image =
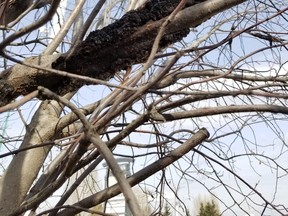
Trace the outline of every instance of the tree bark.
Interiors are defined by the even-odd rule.
[[[50,145],[45,147],[37,148],[18,153],[13,159],[8,168],[0,179],[0,215],[6,216],[10,214],[22,203],[35,179],[44,162],[49,151],[52,146]],[[46,101],[39,107],[37,112],[32,119],[30,124],[27,127],[27,132],[23,142],[21,145],[20,149],[44,143],[46,141],[55,139],[59,133],[57,133],[57,124],[61,110],[57,102],[53,102],[49,103]]]
[[[132,187],[139,183],[143,181],[152,175],[168,166],[186,154],[210,136],[209,132],[204,128],[202,128],[180,146],[162,158],[147,166],[140,171],[137,172],[131,176],[127,179],[129,183]],[[121,193],[120,189],[119,184],[116,184],[88,197],[77,203],[76,203],[70,208],[65,209],[57,214],[59,216],[66,216],[75,215],[82,211],[74,207],[90,208],[97,205],[110,198],[116,196]]]
[[[0,25],[4,25],[5,26],[9,23],[13,21],[27,9],[33,2],[33,0],[24,0],[26,1],[20,0],[1,0],[0,7]]]
[[[131,11],[120,20],[100,30],[90,33],[86,40],[82,42],[76,52],[69,56],[63,55],[56,60],[54,56],[49,56],[33,57],[24,62],[25,66],[17,65],[0,74],[0,106],[5,105],[17,97],[31,92],[37,89],[37,86],[41,85],[61,95],[75,90],[86,84],[90,83],[69,78],[67,72],[60,75],[51,69],[55,69],[103,80],[108,80],[113,77],[116,72],[131,65],[144,62],[148,57],[155,38],[164,21],[167,19],[167,14],[171,13],[177,4],[168,7],[159,15],[156,10],[153,15],[146,15],[149,8],[147,5],[136,11]],[[173,21],[168,25],[160,43],[160,49],[180,40],[188,34],[190,27],[194,27],[199,25],[216,14],[245,1],[246,0],[231,0],[227,1],[221,0],[208,0],[195,5],[190,2],[186,8],[179,12]],[[37,70],[28,68],[34,65],[39,67]]]
[[[53,55],[33,57],[26,60],[23,65],[18,64],[4,72],[0,76],[0,106],[8,103],[20,95],[24,95],[35,90],[40,85],[48,88],[60,94],[76,89],[87,83],[83,82],[78,84],[65,77],[65,73],[61,75],[57,74],[56,71],[51,69],[59,69],[78,74],[106,80],[112,77],[119,70],[127,66],[145,61],[150,52],[152,45],[157,34],[167,16],[161,17],[157,20],[148,22],[133,29],[133,33],[126,36],[123,39],[104,46],[97,55],[92,43],[91,36],[82,43],[80,48],[81,52],[74,53],[67,60],[64,55],[59,59],[57,55]],[[20,206],[36,178],[41,167],[50,149],[48,146],[47,148],[39,148],[20,153],[16,155],[0,181],[0,215],[4,216],[8,215],[16,208]],[[183,9],[167,27],[162,42],[160,42],[160,47],[164,47],[179,40],[187,34],[187,29],[200,24],[212,16],[233,6],[243,2],[246,0],[208,0],[201,3]],[[57,125],[61,108],[57,103],[51,102],[43,102],[28,127],[26,136],[20,148],[24,148],[55,139],[59,132]],[[93,57],[85,56],[86,48],[91,44]],[[77,68],[71,68],[74,64]],[[76,65],[71,59],[75,61]]]

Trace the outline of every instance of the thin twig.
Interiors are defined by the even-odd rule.
[[[131,186],[133,186],[143,181],[152,175],[168,166],[173,163],[180,158],[181,158],[190,151],[209,137],[209,132],[204,128],[194,134],[191,138],[187,139],[184,143],[172,151],[162,158],[147,166],[141,170],[137,172],[128,178],[128,181]],[[97,205],[110,198],[116,196],[121,193],[119,184],[117,184],[107,188],[80,201],[74,204],[73,206],[79,206],[83,208],[90,208]],[[82,211],[73,209],[65,209],[57,214],[57,216],[67,216],[74,215]],[[140,214],[135,214],[138,215]]]
[[[24,35],[40,27],[50,20],[55,13],[61,0],[54,0],[48,12],[41,18],[37,21],[21,29],[8,37],[0,43],[0,50],[3,54],[4,50],[4,49],[8,44]]]
[[[38,90],[36,90],[32,92],[27,95],[24,96],[24,97],[19,100],[14,102],[1,107],[0,108],[0,113],[1,113],[17,108],[34,98],[37,97],[38,93]]]
[[[39,144],[35,144],[35,145],[23,148],[20,148],[16,150],[8,152],[8,153],[1,154],[0,157],[1,158],[3,158],[11,155],[15,155],[21,152],[37,148],[42,147],[49,145],[55,145],[55,142],[46,142],[48,143]]]
[[[58,101],[68,107],[76,114],[83,125],[85,135],[84,139],[88,139],[96,146],[100,153],[106,161],[120,185],[122,191],[127,201],[129,207],[133,215],[137,215],[142,216],[139,212],[140,207],[134,194],[123,173],[116,160],[110,150],[107,146],[100,138],[98,134],[94,132],[90,124],[83,113],[79,111],[77,107],[72,104],[71,102],[64,98],[57,95],[51,91],[43,87],[38,87],[39,92],[53,99]]]
[[[68,58],[75,53],[74,52],[77,50],[78,45],[80,44],[84,37],[87,31],[91,25],[95,18],[98,14],[99,12],[106,0],[99,0],[97,3],[97,4],[93,9],[86,21],[83,27],[79,33],[75,36],[74,40],[70,49],[68,52],[67,58]]]
[[[43,53],[45,55],[52,54],[63,40],[63,38],[64,38],[71,27],[78,15],[81,11],[86,0],[80,0],[77,4],[70,16],[61,27],[60,31],[56,35],[48,46]]]

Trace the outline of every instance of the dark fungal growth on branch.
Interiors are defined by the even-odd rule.
[[[133,64],[144,62],[148,57],[152,47],[152,45],[157,34],[149,35],[148,40],[144,34],[142,39],[133,43],[126,40],[141,27],[150,22],[159,20],[170,15],[180,2],[180,0],[150,0],[138,9],[126,13],[122,18],[100,30],[93,31],[88,36],[80,45],[78,50],[71,56],[67,59],[63,56],[57,59],[52,65],[53,68],[91,77],[103,80],[107,80],[114,76],[117,71],[124,69]],[[169,45],[179,41],[189,33],[189,28],[185,28],[180,31],[169,35],[164,35],[160,42],[160,49],[167,47]],[[81,86],[87,83],[76,81],[74,81],[68,78],[63,78],[62,89],[57,93],[63,94]],[[185,6],[190,6],[200,2],[188,0]]]
[[[93,50],[98,50],[104,47],[115,44],[115,43],[119,42],[123,39],[129,35],[133,34],[137,29],[137,28],[142,26],[150,21],[154,21],[159,20],[165,17],[170,15],[177,6],[181,0],[152,0],[147,2],[139,9],[127,12],[122,18],[115,22],[107,26],[102,29],[91,32],[83,43],[83,52],[85,53],[86,50],[89,50],[84,46],[93,46]],[[191,3],[187,3],[187,5],[191,5]],[[82,49],[78,52],[81,53]]]
[[[25,59],[24,64],[18,64],[4,71],[0,75],[0,106],[5,105],[21,95],[26,95],[36,90],[40,85],[60,95],[63,95],[68,92],[74,91],[87,84],[91,84],[90,82],[66,76],[57,75],[48,71],[26,66],[25,65],[38,65],[42,68],[53,68],[59,70],[66,71],[72,74],[82,75],[103,80],[108,80],[114,76],[117,71],[127,68],[134,64],[145,62],[151,51],[151,49],[161,25],[182,0],[150,0],[137,10],[131,11],[126,14],[120,19],[112,24],[107,26],[102,29],[91,32],[85,40],[80,43],[75,52],[67,58],[68,54],[41,55]],[[173,23],[164,34],[159,44],[159,49],[162,49],[180,40],[189,33],[188,25],[194,27],[198,24],[179,25],[175,27]],[[207,0],[187,0],[185,7],[189,7]],[[24,79],[18,79],[18,71],[24,72],[28,76]],[[191,20],[191,22],[200,24],[205,21],[201,20]]]

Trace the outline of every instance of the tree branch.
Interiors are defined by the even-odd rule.
[[[196,133],[190,138],[180,146],[162,158],[151,164],[147,166],[133,175],[127,179],[129,183],[132,187],[137,184],[146,179],[152,175],[168,166],[173,163],[184,155],[186,154],[209,137],[209,132],[204,128]],[[115,196],[121,193],[120,187],[118,183],[112,186],[86,198],[79,202],[74,204],[73,206],[78,206],[84,208],[90,208],[99,204],[106,200]],[[69,216],[77,214],[82,211],[75,209],[65,209],[57,214],[57,216]]]
[[[173,10],[178,5],[179,1],[165,5],[169,0],[163,1],[160,5],[151,11],[150,1],[138,10],[129,12],[118,21],[102,29],[90,33],[86,40],[80,44],[78,51],[67,59],[65,55],[59,58],[55,61],[54,57],[50,61],[49,56],[46,57],[48,62],[53,62],[52,68],[103,80],[109,80],[118,71],[134,64],[141,63],[147,59],[151,50],[154,41],[159,29]],[[58,94],[62,95],[68,92],[73,91],[90,82],[81,81],[67,77],[58,76],[44,71],[40,73],[36,70],[30,70],[24,77],[22,72],[28,69],[23,67],[20,72],[13,67],[1,74],[0,85],[0,105],[4,105],[14,99],[18,96],[27,94],[35,90],[40,85],[48,88]],[[227,1],[221,0],[202,0],[202,3],[192,1],[188,1],[186,9],[179,12],[166,28],[166,30],[160,42],[160,49],[165,47],[170,44],[179,41],[189,33],[189,27],[191,27],[199,25],[212,16],[230,7],[244,2],[244,0],[231,0]],[[40,66],[51,69],[51,65],[47,65],[44,61]],[[7,41],[0,44],[0,48],[5,45]],[[158,12],[161,7],[162,13]],[[6,38],[11,43],[11,39]]]
[[[169,113],[161,113],[157,115],[152,115],[151,118],[156,121],[163,121],[163,117],[166,121],[172,121],[180,119],[184,119],[188,118],[199,117],[205,116],[231,113],[250,112],[266,112],[277,113],[288,114],[288,108],[286,107],[274,105],[234,105],[236,106],[231,105],[233,106],[228,106],[208,107],[194,110],[188,111]]]

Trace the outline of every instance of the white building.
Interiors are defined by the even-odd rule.
[[[115,214],[119,215],[120,216],[131,216],[131,214],[126,202],[125,203],[125,198],[123,194],[122,193],[112,198],[107,201],[104,207],[106,213]],[[116,159],[126,178],[130,176],[131,174],[130,169],[130,165],[134,160],[130,158],[119,158],[117,159]],[[112,186],[113,185],[117,183],[117,181],[109,168],[108,170],[107,164],[108,163],[104,163],[103,166],[107,168],[106,177],[105,175],[106,183],[106,187]]]

